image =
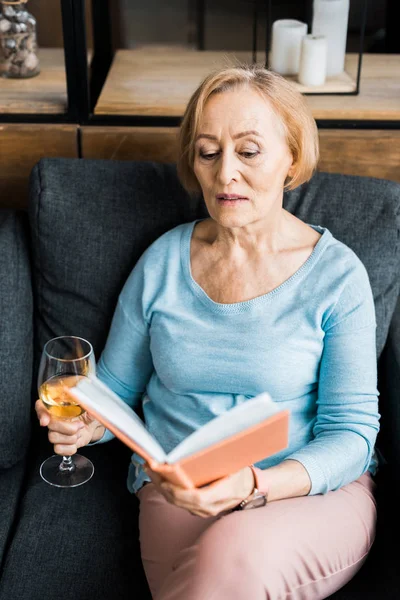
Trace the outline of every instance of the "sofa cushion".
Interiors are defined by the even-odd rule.
[[[12,211],[0,210],[0,363],[1,367],[0,386],[0,469],[7,468],[22,460],[26,452],[30,435],[32,356],[33,334],[31,277],[26,235],[22,214]]]
[[[378,358],[381,354],[387,337],[389,327],[399,294],[400,282],[400,184],[392,181],[380,179],[336,174],[317,173],[310,182],[285,195],[284,206],[304,221],[328,228],[336,238],[348,245],[359,257],[367,269],[374,297],[377,323],[376,342]]]
[[[173,166],[150,163],[135,163],[101,160],[42,159],[34,168],[31,179],[29,212],[33,244],[39,346],[36,353],[36,361],[45,341],[56,335],[77,335],[92,341],[97,356],[104,345],[119,292],[132,267],[147,246],[164,232],[183,222],[195,219],[197,203],[191,201],[177,180]]]
[[[13,534],[16,518],[18,514],[19,503],[25,477],[25,467],[26,469],[25,459],[5,469],[0,469],[0,564],[2,564],[5,557],[8,546]],[[6,598],[1,595],[1,585],[0,588],[0,598]]]
[[[118,442],[114,440],[105,445],[95,446],[81,450],[94,462],[95,473],[92,479],[84,485],[71,489],[62,489],[48,485],[41,480],[39,470],[40,462],[49,455],[49,448],[42,453],[36,452],[19,509],[19,518],[13,531],[0,580],[0,599],[6,600],[107,600],[114,598],[121,600],[150,600],[151,596],[145,593],[147,585],[141,565],[138,537],[138,500],[126,491],[126,463],[116,457],[115,452]],[[108,454],[117,459],[108,461]],[[0,475],[0,501],[2,488]]]

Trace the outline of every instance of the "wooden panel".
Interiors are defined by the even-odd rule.
[[[116,54],[107,79],[95,109],[95,114],[182,116],[190,96],[201,81],[212,69],[225,66],[235,60],[249,62],[251,58],[250,53],[239,52],[234,54],[208,51],[198,52],[183,48],[152,48],[147,47],[133,50],[119,50]],[[363,61],[360,94],[356,96],[320,95],[306,97],[316,119],[365,119],[374,120],[385,119],[400,120],[400,55],[364,54]],[[357,70],[358,55],[349,53],[346,58],[346,71],[354,78]],[[261,64],[264,60],[264,54],[260,52],[257,59]]]
[[[384,178],[400,182],[400,131],[370,130],[329,130],[321,129],[319,133],[320,137],[321,159],[318,168],[323,171]],[[176,139],[178,128],[96,127],[82,127],[82,150],[84,158],[94,158],[128,160],[152,160],[162,162],[174,162],[176,158],[177,144]]]
[[[87,158],[95,158],[125,160],[149,160],[161,162],[175,162],[177,144],[176,139],[178,128],[125,127],[95,127],[82,127],[82,157]]]
[[[31,170],[37,161],[43,157],[77,157],[77,128],[73,125],[4,125],[0,126],[0,207],[26,208],[28,199],[28,181]]]
[[[385,130],[324,130],[319,131],[321,160],[318,167],[322,171],[382,178],[400,182],[400,130],[389,131]]]

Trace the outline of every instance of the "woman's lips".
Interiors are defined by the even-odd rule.
[[[233,206],[237,205],[242,202],[244,202],[250,200],[246,197],[235,194],[218,194],[217,193],[216,198],[219,204],[225,206]]]
[[[234,194],[217,194],[216,197],[219,200],[248,200],[248,198],[240,195]]]

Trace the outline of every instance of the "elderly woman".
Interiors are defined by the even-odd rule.
[[[196,428],[218,415],[266,390],[291,416],[289,447],[280,453],[200,489],[186,490],[161,480],[134,454],[127,484],[140,500],[140,539],[143,564],[153,597],[159,600],[309,600],[325,598],[350,580],[364,562],[373,541],[376,517],[373,476],[377,468],[374,446],[379,427],[374,304],[366,269],[354,253],[322,226],[305,223],[283,209],[283,193],[310,179],[318,160],[317,127],[301,94],[280,76],[258,67],[226,68],[207,77],[194,93],[185,112],[180,132],[179,175],[188,190],[201,190],[210,217],[176,227],[154,242],[141,257],[121,292],[108,340],[98,366],[98,376],[135,409],[141,404],[147,427],[168,452]],[[56,422],[38,402],[37,409],[41,424],[49,427],[49,438],[58,454],[71,454],[87,443],[107,441],[113,436],[96,421]]]

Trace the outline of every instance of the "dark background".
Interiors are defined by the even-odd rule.
[[[198,20],[198,7],[204,5],[204,33],[206,50],[225,50],[229,51],[252,50],[252,36],[254,0],[110,0],[110,6],[112,17],[113,43],[115,48],[133,48],[149,44],[154,45],[170,45],[196,47]],[[368,11],[364,52],[400,53],[400,36],[394,32],[396,21],[394,13],[396,0],[368,0]],[[26,8],[38,19],[38,42],[43,47],[58,47],[62,45],[61,11],[60,2],[53,0],[30,0]],[[273,0],[272,20],[279,18],[295,18],[303,21],[310,17],[312,0]],[[359,52],[359,38],[363,9],[366,0],[350,0],[348,52]],[[265,14],[267,2],[258,0],[259,11],[258,26],[258,48],[264,51],[265,41]],[[91,1],[85,2],[89,47],[91,43]]]

